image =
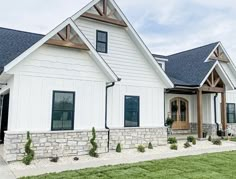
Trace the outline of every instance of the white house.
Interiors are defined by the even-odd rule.
[[[123,148],[133,148],[140,144],[147,145],[150,141],[154,145],[166,145],[167,133],[165,121],[168,116],[176,120],[173,127],[178,130],[189,130],[189,132],[198,132],[198,137],[202,138],[203,129],[207,130],[211,135],[215,135],[217,131],[225,131],[227,116],[230,122],[235,122],[235,106],[229,103],[226,111],[226,100],[225,95],[227,90],[234,90],[236,85],[236,73],[234,65],[220,42],[168,56],[153,55],[113,0],[93,0],[74,15],[67,19],[46,35],[37,34],[8,29],[0,28],[0,63],[1,71],[0,80],[1,88],[0,92],[2,104],[1,117],[1,139],[4,144],[4,157],[6,161],[21,160],[24,155],[24,146],[26,142],[26,132],[30,131],[35,152],[37,158],[55,156],[72,156],[87,154],[90,147],[91,129],[95,127],[97,136],[98,150],[101,154],[115,148],[117,144],[121,143]],[[236,93],[230,92],[231,97],[227,100],[231,103],[235,103],[234,97]]]

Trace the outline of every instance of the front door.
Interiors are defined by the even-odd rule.
[[[171,100],[170,104],[171,114],[171,118],[175,121],[172,126],[172,129],[189,129],[189,116],[188,101],[182,98],[180,98],[179,97]]]

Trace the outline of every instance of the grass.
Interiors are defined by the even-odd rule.
[[[108,179],[112,178],[117,179],[125,178],[136,179],[140,178],[145,179],[153,178],[168,179],[213,179],[211,178],[219,179],[223,179],[236,178],[236,172],[235,168],[236,158],[236,151],[231,151],[233,152],[228,152],[211,154],[207,154],[196,156],[181,157],[170,159],[161,160],[144,162],[133,164],[129,164],[112,166],[108,166],[96,168],[86,169],[74,171],[70,171],[59,173],[46,174],[44,175],[33,177],[26,177],[23,179],[80,179],[84,178],[91,179],[95,179],[99,178],[104,179]]]

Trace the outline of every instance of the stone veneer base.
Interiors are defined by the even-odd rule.
[[[236,123],[228,123],[227,126],[229,130],[228,131],[228,132],[234,134],[232,135],[236,135]]]
[[[63,131],[55,132],[31,132],[32,144],[32,148],[35,152],[35,158],[46,158],[56,156],[62,157],[83,155],[88,153],[91,146],[89,140],[92,136],[92,131]],[[26,136],[26,132],[5,132],[4,149],[4,159],[9,162],[11,161],[22,160],[24,153],[24,146],[27,141]],[[109,151],[107,150],[108,134],[107,136],[108,130],[96,130],[96,139],[98,146],[98,153],[103,153]]]
[[[120,143],[123,149],[128,149],[137,147],[140,144],[147,146],[149,142],[151,142],[153,146],[164,145],[168,144],[167,143],[167,128],[165,127],[161,127],[159,128],[125,128],[111,129],[110,132],[110,149],[116,149],[117,144]]]
[[[217,128],[216,124],[208,124],[204,123],[203,126],[203,131],[207,131],[208,135],[215,136],[217,135]],[[190,123],[190,127],[191,133],[197,133],[197,123]],[[218,126],[221,127],[221,126],[222,125]]]
[[[54,157],[54,156],[63,157],[84,155],[88,154],[89,150],[91,147],[90,140],[92,136],[92,132],[87,130],[81,131],[61,131],[53,132],[55,131],[45,132],[32,132],[30,133],[32,140],[32,148],[35,152],[35,159],[43,158]],[[165,127],[162,128],[130,128],[114,129],[110,129],[110,149],[113,150],[115,149],[118,143],[121,143],[123,149],[133,148],[140,144],[147,146],[150,141],[154,146],[167,144],[167,131]],[[5,132],[4,151],[4,159],[8,162],[22,160],[24,156],[24,147],[27,141],[26,136],[26,132],[9,132]],[[98,145],[98,153],[103,153],[108,152],[108,130],[96,130],[96,141]]]

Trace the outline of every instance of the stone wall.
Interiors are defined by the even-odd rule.
[[[147,146],[150,141],[153,145],[153,146],[162,145],[166,145],[167,143],[167,130],[165,127],[161,127],[159,128],[128,128],[114,129],[110,129],[110,149],[115,149],[118,143],[121,143],[122,148],[126,149],[130,148],[134,148],[138,146],[140,144]]]
[[[215,136],[217,135],[217,128],[216,124],[208,124],[204,123],[203,126],[203,131],[207,131],[208,135]],[[197,133],[197,123],[190,123],[190,127],[191,133]]]
[[[30,133],[32,140],[32,148],[35,152],[35,158],[46,158],[56,156],[62,157],[71,156],[75,156],[84,155],[88,154],[91,145],[89,141],[92,137],[92,133],[90,129],[90,131],[70,131],[32,132]],[[118,143],[121,143],[123,149],[134,148],[141,144],[147,146],[150,141],[154,146],[167,144],[167,130],[164,126],[163,128],[133,128],[111,129],[110,132],[110,149],[113,150],[115,149]],[[4,159],[9,162],[12,161],[21,160],[24,156],[24,147],[27,141],[26,136],[26,132],[9,132],[5,132],[4,153]],[[108,141],[108,130],[96,130],[96,141],[98,145],[98,153],[104,153],[108,151],[107,145]]]
[[[63,156],[76,156],[81,155],[88,154],[88,152],[91,147],[90,140],[92,136],[92,131],[77,131],[69,132],[62,131],[64,132],[36,132],[38,133],[33,132],[31,133],[32,143],[32,147],[35,152],[35,158],[44,158],[56,156],[62,157]],[[24,153],[24,148],[26,141],[27,143],[26,136],[26,132],[17,133],[11,132],[5,132],[4,153],[4,159],[9,162],[10,161],[22,160]],[[102,153],[107,152],[108,132],[107,130],[96,131],[96,139],[98,146],[98,153]]]
[[[228,133],[232,133],[235,137],[236,135],[236,124],[234,123],[235,124],[229,123],[227,124],[228,132]]]

